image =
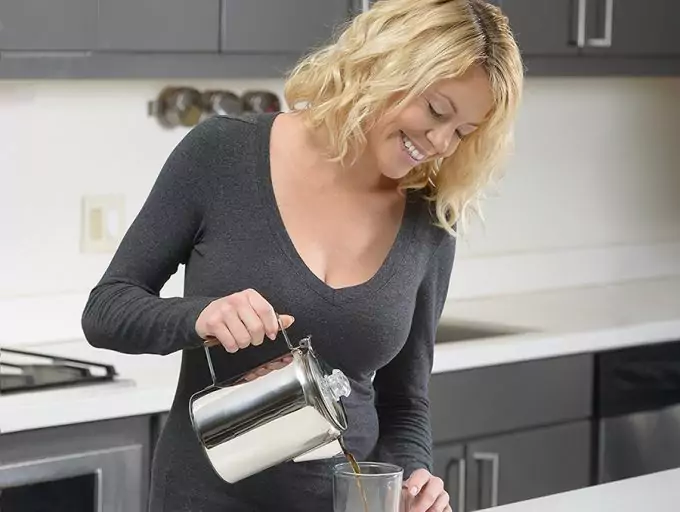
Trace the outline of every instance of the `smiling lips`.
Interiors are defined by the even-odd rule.
[[[421,163],[426,157],[408,137],[401,131],[401,138],[402,144],[404,149],[415,163]]]

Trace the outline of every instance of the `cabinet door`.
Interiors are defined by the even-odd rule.
[[[680,56],[680,1],[672,0],[590,0],[588,4],[586,24],[586,44],[584,52],[588,54],[636,57],[661,57]]]
[[[8,0],[0,2],[0,50],[51,51],[76,51],[93,50],[96,40],[97,0]]]
[[[445,488],[450,496],[450,503],[453,510],[463,512],[465,504],[466,478],[466,465],[464,444],[435,444],[433,448],[434,470],[434,474],[443,480]]]
[[[590,482],[590,423],[585,421],[520,432],[472,442],[467,447],[468,478],[467,483],[467,511],[472,511],[586,487]]]
[[[336,26],[350,17],[354,0],[223,0],[222,51],[234,53],[302,53],[316,45],[321,44],[330,38]]]
[[[99,0],[98,49],[103,51],[178,52],[217,52],[219,48],[219,17],[220,9],[219,0],[204,0],[196,2],[189,0]]]
[[[500,5],[503,11],[508,17],[513,31],[523,54],[529,56],[561,56],[577,55],[578,51],[575,42],[575,9],[573,0],[499,0]]]

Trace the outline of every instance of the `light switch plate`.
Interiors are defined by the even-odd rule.
[[[83,196],[82,201],[81,226],[81,253],[101,253],[114,252],[121,240],[124,233],[124,211],[125,205],[124,196],[119,194],[112,194],[108,195],[91,195]]]

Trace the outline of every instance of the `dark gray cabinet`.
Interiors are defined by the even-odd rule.
[[[675,0],[575,0],[496,0],[508,17],[524,57],[527,73],[537,75],[680,75],[680,3]]]
[[[434,474],[440,477],[444,482],[444,486],[450,496],[450,502],[454,511],[459,512],[464,512],[466,505],[466,491],[467,469],[465,444],[449,443],[447,444],[434,444],[433,451]]]
[[[259,53],[301,53],[328,40],[337,26],[347,19],[353,6],[352,0],[231,0],[224,0],[222,16],[222,41],[221,48],[224,52]]]
[[[591,0],[587,5],[584,52],[588,55],[604,55],[620,57],[667,57],[680,56],[680,3],[676,0]]]
[[[588,420],[555,426],[533,429],[471,441],[465,444],[458,443],[434,445],[435,474],[442,478],[451,497],[451,506],[458,512],[469,512],[586,487],[590,484],[590,425]]]
[[[197,2],[189,0],[99,0],[99,12],[97,28],[97,51],[158,52],[217,52],[219,48],[220,5],[218,0],[202,1]]]
[[[590,484],[591,426],[594,367],[594,358],[590,353],[571,356],[501,365],[433,375],[430,384],[430,407],[434,448],[434,471],[445,483],[454,510],[465,512],[585,487]]]
[[[141,512],[147,509],[150,460],[148,417],[135,417],[4,434],[0,436],[0,509],[9,511],[38,510],[64,510],[84,512],[118,511],[123,512]]]
[[[281,77],[308,51],[327,42],[339,26],[353,15],[370,7],[372,0],[208,0],[197,2],[186,0],[18,0],[0,4],[0,78],[252,78]],[[672,0],[491,0],[507,14],[524,56],[526,70],[529,75],[680,75],[680,2]]]
[[[525,0],[501,0],[500,3],[503,10],[510,20],[511,26],[522,52],[526,56],[574,56],[579,52],[574,42],[573,23],[573,0],[553,0],[547,1]]]
[[[580,422],[527,430],[470,442],[467,446],[468,475],[467,482],[469,511],[482,509],[586,487],[590,482],[590,423],[584,420]]]
[[[0,51],[85,51],[93,49],[96,41],[97,15],[97,0],[21,0],[0,2]]]

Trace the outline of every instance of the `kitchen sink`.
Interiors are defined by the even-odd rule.
[[[471,322],[467,321],[442,321],[439,325],[436,334],[435,343],[443,343],[461,341],[466,341],[478,339],[520,334],[528,332],[531,330],[514,326],[509,326],[496,324]]]

